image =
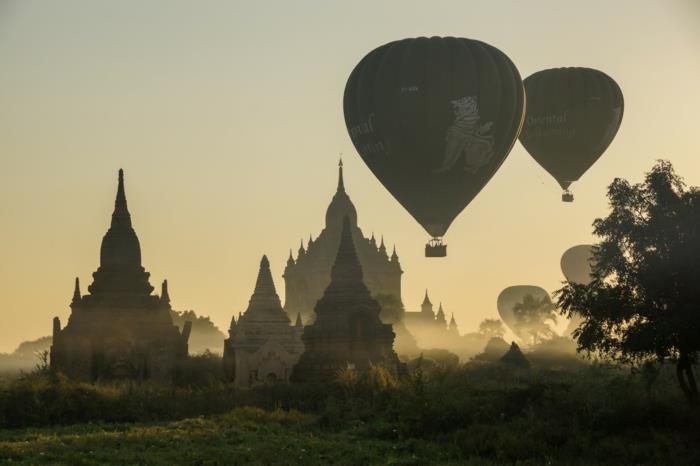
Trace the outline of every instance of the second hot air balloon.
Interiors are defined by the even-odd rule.
[[[573,195],[568,189],[572,182],[577,181],[596,161],[604,152],[613,140],[621,124],[624,107],[623,95],[617,83],[602,71],[586,68],[559,68],[540,71],[524,80],[528,103],[524,127],[520,135],[520,141],[532,157],[548,172],[553,176],[564,190],[562,201],[573,202]]]
[[[480,41],[460,38],[423,37],[395,41],[376,48],[363,58],[349,75],[344,94],[344,114],[348,132],[357,151],[373,173],[387,189],[425,229],[433,238],[426,248],[426,257],[443,257],[447,251],[442,239],[453,220],[474,198],[499,168],[512,148],[522,125],[525,102],[524,89],[518,70],[507,56],[495,47]]]
[[[562,272],[567,281],[584,285],[590,284],[593,279],[592,270],[594,264],[595,258],[594,254],[595,246],[588,244],[580,244],[572,247],[566,250],[562,256],[560,263]],[[579,314],[573,314],[565,331],[564,335],[571,335],[575,329],[579,327],[582,322],[582,319]]]
[[[587,285],[592,281],[592,269],[594,258],[594,246],[587,244],[580,244],[572,247],[566,250],[562,256],[560,262],[561,270],[567,281]]]

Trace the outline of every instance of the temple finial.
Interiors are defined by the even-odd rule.
[[[423,306],[429,305],[427,306],[432,306],[432,304],[428,296],[428,289],[426,288],[423,304]]]
[[[300,312],[298,312],[297,315],[295,325],[297,327],[302,327],[302,321]]]
[[[168,284],[167,279],[162,282],[161,293],[161,301],[165,302],[166,303],[170,303],[170,299],[168,291]]]
[[[266,255],[263,255],[262,259],[261,259],[259,271],[255,286],[254,295],[264,296],[271,295],[277,296],[271,274],[269,261]]]
[[[300,246],[298,252],[298,256],[297,261],[305,252],[305,251],[303,243],[303,239],[301,239],[300,242]]]
[[[78,277],[75,278],[74,292],[71,304],[76,304],[80,302],[81,298],[80,286]]]
[[[289,256],[287,261],[287,265],[290,266],[295,264],[294,259],[292,253],[292,249],[290,248],[289,252]]]
[[[343,176],[343,167],[342,156],[339,161],[339,173],[337,191],[340,192],[345,192]]]
[[[131,222],[126,200],[124,184],[124,174],[123,169],[119,169],[118,176],[118,186],[114,211],[112,215],[112,226],[122,225],[127,226],[131,226]]]

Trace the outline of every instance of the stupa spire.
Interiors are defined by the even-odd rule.
[[[300,327],[304,326],[302,324],[301,313],[299,312],[298,311],[296,319],[295,326],[300,328]]]
[[[124,174],[123,169],[119,169],[118,176],[118,187],[115,202],[115,207],[113,212],[111,225],[112,227],[119,226],[131,226],[131,221],[125,194],[124,181]]]
[[[379,252],[386,256],[387,253],[386,248],[384,241],[383,235],[382,234],[379,248]]]
[[[297,261],[305,252],[305,251],[303,243],[303,239],[301,239],[300,242],[300,246],[298,252],[298,257]]]
[[[271,276],[269,260],[266,255],[263,255],[261,262],[253,296],[269,296],[273,295],[277,298],[276,290]]]
[[[292,249],[290,248],[289,252],[289,256],[287,262],[287,266],[291,266],[295,264],[294,257],[293,259]]]
[[[437,322],[443,326],[447,324],[444,311],[441,303],[440,302],[439,307],[439,308],[436,315],[436,322]]]
[[[349,217],[345,216],[343,220],[340,243],[334,264],[331,270],[331,282],[329,289],[350,287],[367,289],[363,281],[363,275],[362,268],[357,255],[352,236]]]
[[[170,299],[168,291],[168,284],[167,279],[162,282],[161,293],[161,301],[165,302],[166,303],[170,303]]]
[[[391,262],[398,262],[399,259],[398,256],[395,245],[393,247],[391,258]]]
[[[282,322],[289,326],[290,321],[282,308],[271,274],[269,260],[264,254],[260,262],[259,270],[254,290],[244,314],[238,318],[238,327],[244,327],[254,322],[266,321],[267,322]]]
[[[424,299],[424,300],[422,304],[425,306],[425,305],[429,305],[432,306],[432,304],[428,296],[428,291],[426,287],[426,289]]]
[[[80,286],[79,279],[77,276],[75,279],[74,291],[72,300],[71,304],[76,304],[80,302],[81,298]]]
[[[343,167],[342,156],[339,160],[339,174],[338,179],[337,192],[345,192],[343,174]]]

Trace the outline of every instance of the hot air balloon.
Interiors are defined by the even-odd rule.
[[[528,103],[525,123],[520,136],[520,141],[532,157],[557,180],[564,191],[561,198],[565,202],[573,202],[573,195],[568,189],[572,182],[577,181],[605,151],[615,136],[620,126],[624,108],[623,94],[615,81],[603,72],[587,68],[559,68],[540,71],[524,80]]]
[[[565,251],[561,258],[560,264],[562,272],[566,279],[570,282],[587,285],[592,281],[591,272],[594,258],[593,253],[593,245],[584,244],[571,247]],[[582,320],[579,314],[573,314],[564,333],[569,336],[581,324]]]
[[[441,257],[447,254],[442,239],[453,220],[474,198],[499,168],[510,151],[522,125],[525,101],[523,85],[517,69],[506,55],[495,47],[479,41],[460,38],[422,37],[395,41],[374,49],[360,61],[349,76],[344,93],[344,116],[350,137],[357,151],[373,173],[387,189],[425,229],[433,238],[426,247],[426,257]]]
[[[529,295],[539,300],[545,299],[549,302],[550,298],[548,292],[539,286],[529,285],[518,285],[514,286],[510,286],[501,291],[497,299],[497,307],[499,315],[505,324],[522,340],[526,340],[527,336],[525,331],[526,329],[519,325],[513,310],[516,304],[521,303]]]
[[[562,256],[560,263],[562,272],[568,281],[581,284],[588,285],[592,280],[591,272],[593,263],[593,245],[583,244],[568,248]]]

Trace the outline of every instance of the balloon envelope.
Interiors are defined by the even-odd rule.
[[[349,76],[344,92],[344,112],[347,129],[357,151],[373,173],[388,190],[433,237],[442,237],[454,219],[480,191],[495,173],[509,153],[520,130],[524,116],[524,89],[518,70],[504,53],[492,46],[479,41],[459,38],[424,37],[400,40],[378,47],[363,58]]]
[[[497,299],[497,307],[500,317],[511,330],[521,339],[527,339],[527,336],[518,325],[513,309],[516,304],[522,302],[526,295],[531,295],[535,298],[540,300],[544,298],[550,300],[549,293],[541,287],[532,285],[518,285],[516,286],[510,286],[501,291]]]
[[[560,264],[562,272],[566,279],[570,282],[587,285],[593,280],[591,274],[593,262],[593,251],[594,245],[577,245],[572,247],[565,251],[561,258]],[[571,335],[574,330],[582,323],[583,319],[576,313],[571,316],[569,323],[563,335]]]
[[[567,189],[571,183],[579,179],[605,151],[617,133],[623,116],[624,102],[621,90],[615,81],[603,72],[587,68],[558,68],[540,71],[528,77],[524,82],[528,101],[525,123],[519,139],[530,155],[555,178],[563,189]]]
[[[574,246],[565,251],[561,258],[560,264],[562,272],[568,281],[580,284],[588,285],[592,280],[593,250],[594,246],[585,244]]]

